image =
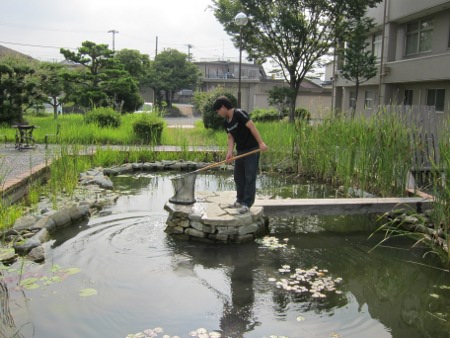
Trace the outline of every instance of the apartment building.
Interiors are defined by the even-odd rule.
[[[369,42],[373,53],[378,59],[378,74],[374,77],[360,86],[356,108],[356,114],[371,115],[381,105],[427,106],[432,108],[445,119],[450,116],[450,1],[436,0],[384,0],[375,8],[369,9],[368,15],[376,20],[376,30],[371,33]],[[333,82],[333,107],[341,111],[349,111],[354,103],[355,93],[355,84],[339,76],[339,59],[333,64],[328,65],[329,80]],[[332,66],[334,71],[329,71]]]

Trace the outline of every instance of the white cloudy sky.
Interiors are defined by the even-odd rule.
[[[0,7],[0,44],[32,56],[42,61],[59,61],[63,59],[59,51],[60,47],[76,50],[82,42],[88,40],[100,44],[108,44],[112,50],[113,34],[107,32],[114,29],[120,33],[115,34],[115,49],[136,49],[153,58],[157,47],[159,52],[167,48],[173,48],[188,54],[188,44],[194,46],[189,50],[195,61],[206,60],[228,59],[237,60],[239,54],[221,25],[208,7],[212,0],[2,0]]]

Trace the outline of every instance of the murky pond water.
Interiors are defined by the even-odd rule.
[[[156,176],[114,177],[115,188],[123,191],[123,195],[110,210],[112,214],[91,220],[77,228],[59,232],[46,246],[46,262],[42,265],[17,262],[2,273],[8,301],[2,303],[4,313],[10,313],[8,320],[15,327],[19,337],[53,338],[122,337],[140,332],[159,337],[178,337],[202,336],[202,330],[221,333],[223,337],[409,337],[449,337],[450,289],[449,273],[422,264],[433,264],[420,258],[424,251],[407,250],[411,243],[398,241],[369,252],[380,238],[368,239],[376,224],[371,217],[357,216],[270,218],[271,235],[254,243],[235,245],[212,245],[174,240],[164,232],[167,214],[162,207],[173,194],[169,173]],[[263,176],[258,181],[258,194],[275,197],[334,197],[334,191],[322,185],[307,182],[295,183],[286,178]],[[230,175],[205,175],[197,176],[196,190],[234,190]]]

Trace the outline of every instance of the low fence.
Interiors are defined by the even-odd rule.
[[[397,114],[404,122],[406,127],[412,130],[410,137],[413,150],[412,165],[411,170],[418,184],[423,184],[430,181],[430,173],[440,167],[440,161],[439,138],[444,135],[446,120],[446,116],[441,112],[437,112],[433,106],[386,106],[387,113]]]

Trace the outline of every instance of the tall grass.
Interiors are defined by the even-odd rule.
[[[432,219],[435,228],[435,232],[439,237],[435,237],[437,248],[446,250],[447,256],[447,261],[450,262],[450,253],[449,249],[450,245],[450,139],[443,137],[440,141],[439,147],[440,153],[440,163],[435,165],[434,185],[433,183],[435,201],[433,205]],[[450,131],[448,122],[445,129],[447,131],[442,135],[449,135]]]
[[[257,127],[269,149],[261,158],[261,164],[266,168],[274,170],[292,170],[299,174],[366,191],[381,197],[404,196],[407,174],[411,167],[412,151],[411,138],[404,122],[396,115],[382,110],[368,119],[361,118],[349,119],[329,115],[319,124],[311,125],[302,120],[292,124],[281,122],[256,122]],[[133,122],[140,116],[131,114],[122,116],[122,122],[120,128],[101,128],[85,123],[81,115],[64,115],[55,120],[51,117],[28,117],[29,122],[40,127],[34,132],[38,143],[43,142],[45,134],[54,134],[59,123],[61,149],[51,166],[50,192],[56,204],[56,197],[61,190],[71,193],[76,186],[79,173],[93,166],[110,166],[130,162],[141,162],[182,159],[196,161],[212,162],[224,159],[227,146],[227,136],[225,131],[214,131],[205,128],[200,120],[194,128],[165,128],[162,135],[162,144],[178,146],[181,150],[174,152],[161,152],[151,145],[141,145],[134,135],[132,129]],[[447,169],[442,175],[436,176],[435,185],[436,202],[433,210],[433,219],[439,230],[446,233],[447,249],[449,244],[448,227],[450,220],[450,192],[449,185],[450,169],[449,139],[441,147],[441,166]],[[8,134],[8,139],[14,139],[14,129],[2,127],[0,133]],[[203,151],[192,151],[191,146],[205,146]],[[218,156],[208,151],[208,146],[219,150]],[[0,218],[8,218],[8,224],[15,216],[2,216],[3,208],[0,213]],[[104,146],[109,145],[122,145],[124,149],[110,148]],[[133,148],[127,145],[138,145]]]
[[[355,187],[379,196],[403,196],[405,192],[406,177],[411,165],[412,154],[410,140],[408,132],[401,120],[394,115],[382,111],[368,119],[360,118],[352,119],[329,117],[321,124],[314,126],[303,124],[296,124],[297,131],[294,148],[298,151],[296,158],[298,171],[304,174],[342,184],[347,187]]]

